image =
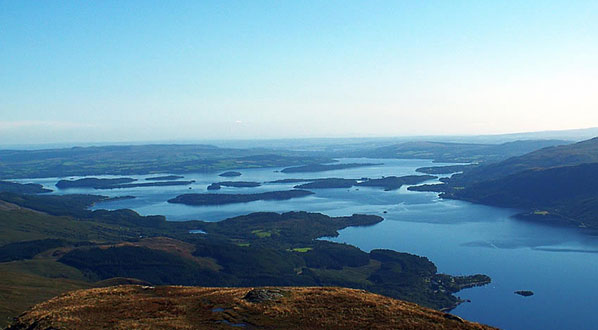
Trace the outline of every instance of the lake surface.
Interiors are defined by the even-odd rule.
[[[378,248],[384,248],[426,256],[437,265],[439,271],[453,275],[483,273],[492,277],[493,282],[488,286],[463,290],[457,295],[472,302],[462,304],[451,312],[470,320],[481,322],[507,329],[590,329],[598,323],[598,237],[576,228],[542,225],[511,218],[518,211],[473,204],[467,202],[439,199],[436,193],[410,192],[404,187],[396,191],[384,191],[380,188],[356,187],[348,189],[311,189],[316,195],[284,201],[258,201],[249,203],[218,206],[188,206],[180,204],[170,204],[165,201],[180,194],[206,192],[207,185],[220,181],[252,181],[263,182],[289,178],[324,178],[328,177],[351,178],[412,175],[418,167],[439,165],[428,160],[342,159],[343,163],[357,162],[382,163],[384,165],[314,173],[281,173],[278,168],[240,170],[244,175],[234,178],[222,178],[215,174],[187,174],[183,180],[197,180],[189,186],[151,187],[105,190],[83,189],[57,190],[54,186],[59,178],[17,180],[23,182],[36,182],[54,190],[54,194],[75,193],[90,193],[111,196],[133,195],[135,199],[101,203],[93,207],[107,209],[130,208],[144,215],[163,214],[171,221],[192,220],[218,221],[230,217],[258,211],[313,211],[335,216],[357,213],[378,214],[386,220],[374,226],[350,228],[341,231],[340,236],[328,239],[338,242],[346,242],[367,251]],[[290,189],[296,184],[266,184],[256,188],[224,187],[215,193],[250,193]],[[513,293],[517,290],[531,290],[536,294],[526,298]],[[150,182],[143,179],[156,175],[134,176],[140,182]]]

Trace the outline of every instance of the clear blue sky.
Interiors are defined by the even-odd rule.
[[[149,140],[309,137],[392,136],[435,134],[477,134],[576,128],[598,126],[598,1],[161,1],[0,1],[0,140],[3,144],[18,143]]]

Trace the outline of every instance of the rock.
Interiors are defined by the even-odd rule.
[[[446,313],[442,316],[445,318],[451,320],[457,321],[461,323],[465,323],[465,320],[458,316],[452,314]]]
[[[535,294],[531,291],[527,290],[518,290],[520,291],[516,291],[513,293],[526,297],[534,295]]]
[[[279,289],[253,289],[246,294],[243,299],[253,303],[259,303],[267,301],[273,301],[278,300],[284,296],[284,292]]]

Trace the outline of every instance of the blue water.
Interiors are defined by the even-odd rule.
[[[286,201],[264,201],[222,206],[187,206],[179,204],[170,204],[165,201],[182,193],[207,192],[206,187],[213,182],[229,180],[257,181],[262,182],[288,178],[316,178],[331,177],[354,178],[414,174],[417,167],[434,165],[429,160],[402,160],[342,159],[341,162],[379,162],[385,165],[324,172],[285,174],[274,168],[242,170],[243,176],[236,178],[221,178],[214,174],[185,174],[185,179],[198,181],[190,186],[153,187],[107,190],[79,189],[57,190],[52,193],[93,193],[111,196],[134,195],[136,199],[99,203],[94,208],[131,208],[144,215],[162,214],[172,221],[196,219],[213,221],[257,211],[273,211],[280,212],[296,210],[319,212],[334,216],[362,213],[382,215],[386,220],[372,227],[360,227],[343,229],[339,236],[330,240],[352,244],[366,250],[385,248],[426,256],[438,266],[439,271],[455,275],[481,273],[491,276],[493,281],[489,286],[463,290],[457,295],[471,301],[456,308],[453,313],[468,319],[508,329],[592,329],[598,324],[598,268],[598,237],[576,228],[542,225],[511,218],[518,211],[473,204],[467,202],[439,199],[435,193],[410,192],[404,187],[397,191],[386,192],[379,188],[314,189],[315,195]],[[219,192],[244,193],[290,189],[295,184],[266,184],[256,188],[223,187]],[[59,178],[20,180],[40,183],[52,189]],[[515,290],[532,290],[536,295],[529,297],[515,295]],[[132,176],[142,182],[146,176]]]

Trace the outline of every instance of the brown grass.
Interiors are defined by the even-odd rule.
[[[324,287],[292,288],[281,288],[286,294],[281,300],[253,303],[241,299],[252,288],[207,288],[174,286],[154,287],[132,286],[124,286],[74,291],[40,304],[21,316],[13,328],[20,329],[44,329],[48,328],[91,329],[109,328],[120,329],[231,329],[226,322],[237,324],[242,323],[248,328],[278,329],[285,328],[318,329],[492,329],[479,324],[447,318],[448,314],[360,290]],[[212,311],[221,307],[223,311]]]

